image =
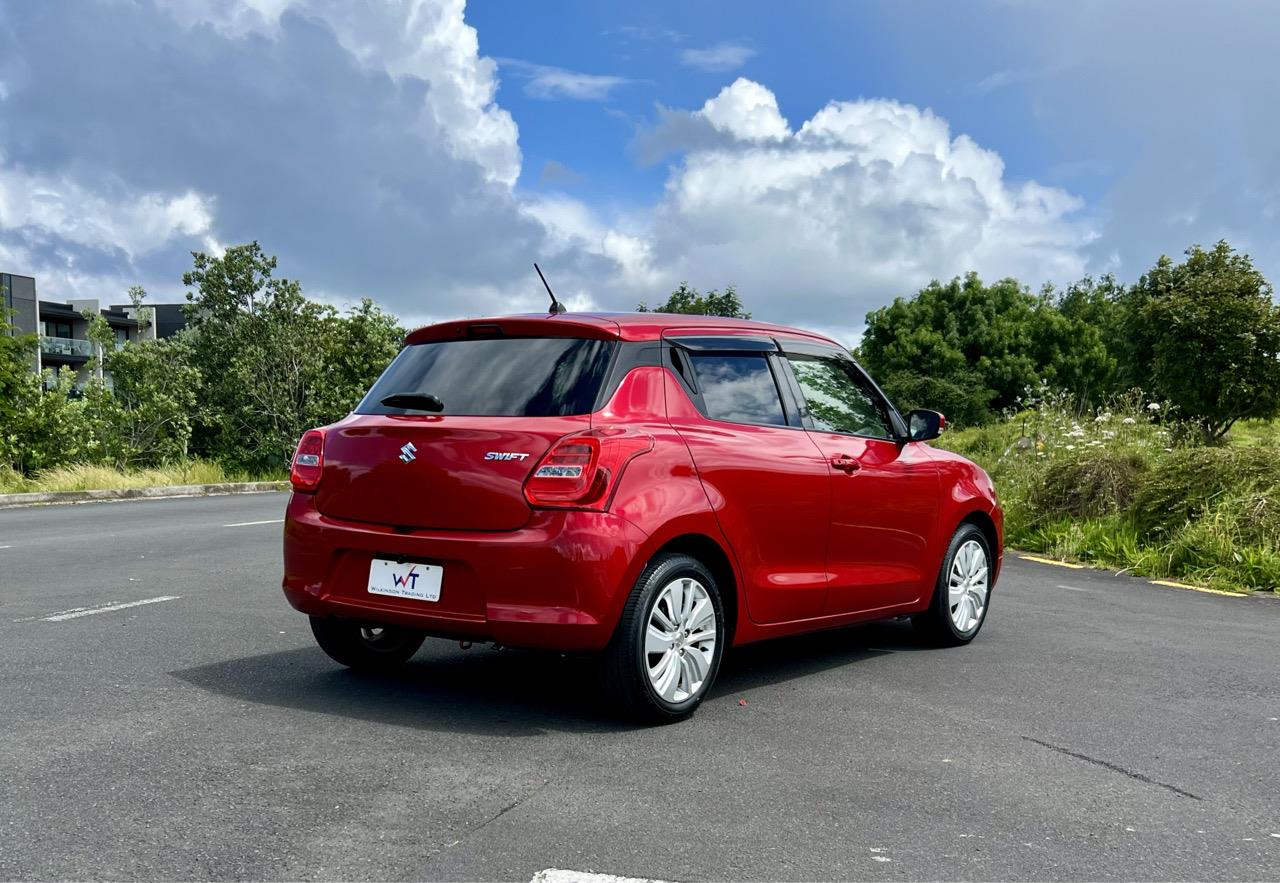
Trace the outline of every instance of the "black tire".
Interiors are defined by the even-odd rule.
[[[719,587],[710,571],[697,559],[684,554],[666,553],[655,557],[640,575],[627,601],[614,635],[601,660],[601,675],[606,698],[625,718],[648,723],[666,723],[684,719],[693,713],[712,687],[723,655],[727,633]],[[705,589],[715,614],[715,643],[705,675],[696,691],[682,701],[671,701],[659,694],[650,679],[646,639],[647,629],[654,607],[666,587],[683,578],[694,579]],[[694,648],[689,653],[704,652]]]
[[[338,663],[356,670],[371,672],[385,672],[399,667],[414,655],[423,643],[425,636],[418,631],[401,627],[366,624],[352,620],[311,616],[309,621],[316,641],[328,656]]]
[[[989,542],[982,530],[972,523],[965,523],[958,528],[949,545],[936,581],[930,605],[927,611],[912,616],[913,626],[927,642],[941,646],[956,646],[969,643],[980,631],[990,610],[991,600],[990,580],[993,557]],[[964,631],[959,629],[953,617],[949,596],[949,576],[959,550],[971,541],[976,541],[983,551],[988,569],[986,598],[976,625]]]

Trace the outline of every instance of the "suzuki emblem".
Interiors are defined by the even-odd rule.
[[[415,459],[416,448],[412,442],[407,442],[401,449],[400,459],[405,463],[409,463]]]

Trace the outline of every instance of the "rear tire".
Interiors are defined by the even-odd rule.
[[[714,683],[724,650],[726,630],[720,592],[712,573],[699,561],[685,554],[666,553],[655,557],[641,573],[627,601],[615,633],[601,660],[602,681],[608,700],[627,718],[650,723],[666,723],[686,718],[697,709]]]
[[[912,617],[913,626],[928,642],[942,646],[957,646],[969,643],[982,628],[989,610],[993,558],[986,535],[974,524],[966,523],[961,525],[952,538],[937,579],[929,609]]]
[[[351,620],[311,616],[310,623],[315,639],[323,651],[336,662],[356,670],[372,672],[385,672],[399,667],[414,655],[423,643],[425,636],[415,630],[401,627],[370,625]]]

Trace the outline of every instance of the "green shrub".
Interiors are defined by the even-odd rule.
[[[1049,462],[1041,478],[1032,491],[1032,502],[1044,515],[1083,517],[1108,515],[1127,509],[1137,491],[1147,470],[1147,460],[1135,453],[1100,450],[1076,458]]]
[[[1147,536],[1170,536],[1175,529],[1200,517],[1218,502],[1230,496],[1254,497],[1254,506],[1271,512],[1280,502],[1280,451],[1266,447],[1232,448],[1203,447],[1169,452],[1150,473],[1134,498],[1133,513],[1139,532]]]

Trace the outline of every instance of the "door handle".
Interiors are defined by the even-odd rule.
[[[861,468],[858,460],[848,455],[842,454],[836,456],[831,459],[831,465],[836,469],[852,474]]]

